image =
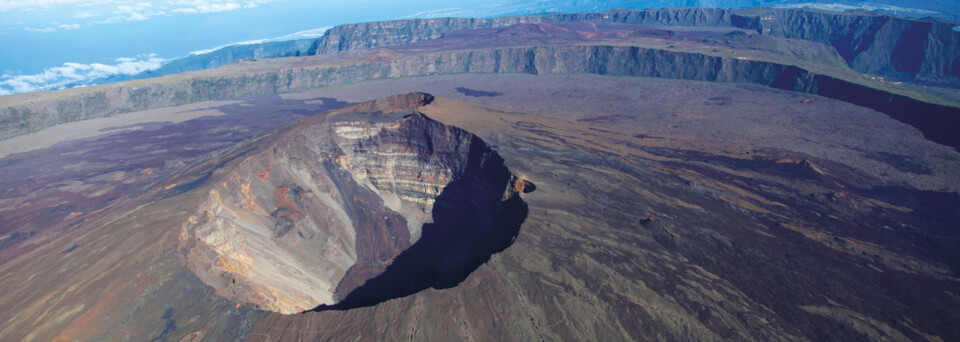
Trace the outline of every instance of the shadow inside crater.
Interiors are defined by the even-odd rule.
[[[344,310],[372,306],[393,299],[410,295],[429,288],[444,289],[455,287],[467,278],[467,276],[489,260],[492,255],[508,248],[515,240],[528,213],[528,207],[517,191],[504,201],[504,190],[513,185],[514,177],[503,164],[503,160],[478,139],[472,144],[468,164],[462,177],[446,186],[435,201],[433,209],[433,223],[424,223],[420,238],[412,246],[400,253],[384,271],[347,294],[337,304],[320,306],[309,311]]]

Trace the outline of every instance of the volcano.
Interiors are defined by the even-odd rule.
[[[683,8],[479,19],[439,18],[342,25],[314,42],[309,56],[240,60],[218,68],[79,89],[0,97],[0,326],[0,339],[22,341],[146,340],[161,341],[238,340],[444,340],[519,341],[541,340],[814,341],[960,340],[960,159],[955,131],[960,105],[955,91],[958,32],[948,23],[867,13],[788,9],[727,10]]]

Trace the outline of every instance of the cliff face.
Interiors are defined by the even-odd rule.
[[[951,24],[916,20],[889,16],[822,12],[812,12],[797,10],[770,10],[751,18],[743,27],[755,28],[758,32],[783,37],[810,40],[833,46],[854,70],[866,73],[905,78],[936,79],[955,79],[960,76],[960,69],[955,67],[960,59],[960,32],[954,31]]]
[[[372,48],[407,44],[425,40],[441,38],[446,32],[458,30],[497,28],[526,23],[540,23],[548,21],[568,21],[572,22],[593,21],[603,21],[619,23],[696,26],[729,26],[729,14],[723,10],[698,8],[651,11],[641,11],[623,10],[598,13],[570,14],[550,14],[493,18],[447,18],[399,20],[342,25],[332,28],[309,49],[311,54],[320,55],[364,48]]]
[[[742,9],[714,9],[681,8],[639,11],[615,11],[591,14],[559,15],[557,20],[597,20],[633,24],[697,26],[725,26],[755,30],[759,33],[780,37],[807,40],[822,43],[834,47],[852,69],[858,72],[912,79],[947,79],[956,80],[960,74],[960,32],[954,31],[953,24],[889,16],[866,12],[848,13],[795,9],[776,9],[764,8]]]
[[[440,38],[446,31],[494,27],[495,19],[447,18],[438,19],[412,19],[340,25],[328,30],[324,36],[315,41],[308,51],[310,55],[321,55],[357,49],[408,44],[424,40]],[[519,18],[505,18],[495,21],[501,23],[502,27],[516,22]]]
[[[499,237],[493,224],[501,207],[523,205],[514,184],[518,182],[495,153],[474,134],[429,119],[407,105],[429,103],[432,97],[425,94],[409,94],[366,105],[380,108],[375,112],[362,112],[363,106],[348,109],[349,115],[311,118],[260,143],[256,152],[234,162],[231,169],[210,179],[216,185],[208,191],[206,200],[184,224],[181,239],[191,269],[220,295],[239,303],[250,303],[262,309],[288,314],[340,302],[368,281],[387,273],[402,253],[416,247],[421,239],[436,240],[438,234],[454,236],[451,245],[482,245]],[[426,230],[447,218],[433,211],[437,205],[458,211],[458,224],[448,225],[440,232]],[[457,258],[415,261],[422,268],[444,270],[445,265],[429,265],[440,260],[449,263]],[[396,278],[421,277],[423,272],[391,276]],[[454,263],[453,269],[462,270],[463,265]]]
[[[112,89],[67,99],[0,109],[1,138],[7,138],[60,123],[139,110],[185,104],[194,102],[246,96],[300,91],[312,88],[377,79],[459,73],[517,73],[540,74],[585,73],[605,75],[653,77],[718,82],[753,83],[780,89],[800,91],[837,99],[872,108],[918,128],[932,141],[954,147],[960,147],[960,139],[949,130],[960,122],[960,109],[926,102],[857,84],[830,76],[817,74],[798,67],[769,62],[627,46],[577,45],[499,48],[428,53],[366,63],[314,69],[284,69],[276,71],[217,78],[207,78],[159,84],[138,88]]]
[[[793,9],[776,9],[764,8],[746,9],[671,8],[667,9],[629,10],[616,10],[597,13],[563,14],[552,14],[485,19],[471,19],[453,18],[404,20],[345,25],[333,28],[309,49],[311,54],[326,54],[342,51],[404,44],[441,37],[445,31],[502,27],[522,23],[535,23],[548,21],[593,22],[607,22],[628,24],[742,28],[780,37],[809,40],[833,46],[853,69],[860,72],[905,78],[954,79],[960,76],[960,33],[954,30],[952,24],[866,13],[842,13]]]

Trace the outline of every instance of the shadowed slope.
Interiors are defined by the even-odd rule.
[[[383,273],[350,292],[338,291],[344,297],[335,306],[321,305],[315,311],[331,309],[342,310],[374,305],[384,301],[412,294],[428,288],[453,288],[489,259],[492,254],[502,251],[512,245],[529,210],[513,184],[525,181],[514,178],[503,164],[503,159],[498,156],[478,138],[474,138],[469,154],[469,162],[462,177],[447,185],[437,198],[433,210],[433,223],[424,224],[421,237],[413,246],[401,253]],[[510,189],[505,195],[503,188]]]

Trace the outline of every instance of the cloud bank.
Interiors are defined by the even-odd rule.
[[[133,75],[145,71],[159,68],[165,60],[152,54],[139,56],[132,58],[125,57],[116,59],[113,64],[105,64],[97,63],[85,64],[69,62],[57,67],[47,68],[41,73],[29,75],[14,75],[8,73],[0,76],[0,95],[5,95],[43,90],[54,90],[67,88],[80,87],[96,84],[100,81],[117,75]]]
[[[25,31],[34,32],[52,32],[58,29],[67,30],[98,24],[112,24],[146,20],[152,17],[190,14],[211,13],[258,7],[263,4],[274,2],[281,0],[128,0],[0,0],[0,16],[7,17],[15,17],[17,13],[27,13],[41,10],[52,11],[81,22],[68,24],[35,22],[30,25],[21,26]]]
[[[8,72],[0,76],[0,95],[6,95],[47,90],[54,90],[95,85],[109,82],[109,78],[120,75],[134,75],[146,71],[157,69],[170,60],[161,58],[154,54],[138,56],[134,58],[124,57],[115,59],[113,64],[92,63],[88,64],[67,62],[61,66],[49,68],[40,73],[25,75]],[[269,42],[321,37],[331,27],[323,27],[298,32],[274,38],[247,41],[223,45],[210,49],[191,52],[188,56],[208,53],[228,46],[254,44]],[[76,29],[80,25],[72,25],[60,24],[61,29]],[[51,28],[34,29],[43,32]]]
[[[871,11],[902,12],[926,15],[935,15],[940,12],[914,8],[908,8],[890,5],[865,3],[856,5],[851,5],[836,3],[799,3],[797,4],[789,4],[779,5],[775,7],[790,8],[810,8],[834,11],[843,11],[861,9]]]
[[[324,35],[331,27],[323,27],[319,28],[301,31],[274,38],[244,41],[221,45],[213,48],[201,50],[193,51],[188,54],[188,56],[200,55],[216,51],[227,47],[241,45],[250,45],[271,42],[275,42],[314,38],[318,38]]]

